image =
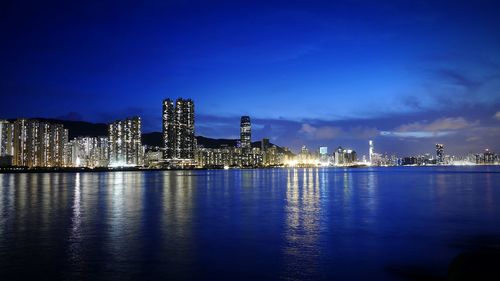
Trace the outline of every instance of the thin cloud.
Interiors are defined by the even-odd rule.
[[[493,118],[500,121],[500,111],[498,111],[494,114]]]
[[[456,133],[457,131],[474,127],[478,125],[480,121],[469,121],[462,117],[447,117],[437,119],[431,122],[421,122],[419,121],[402,125],[398,127],[391,131],[382,131],[381,134],[383,136],[419,138],[425,138],[440,137],[450,135]]]
[[[364,127],[360,126],[344,128],[340,127],[332,126],[314,126],[307,123],[303,123],[298,133],[310,140],[331,140],[336,138],[351,139],[366,139],[374,137],[379,135],[379,131],[375,128]]]

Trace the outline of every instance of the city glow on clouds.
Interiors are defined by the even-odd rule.
[[[435,132],[414,131],[403,132],[399,132],[381,131],[381,136],[397,137],[420,138],[432,138],[446,136],[451,134],[452,132],[447,131]]]
[[[500,111],[497,111],[494,116],[494,120],[495,119],[500,121]]]
[[[360,126],[355,126],[347,128],[338,127],[334,126],[315,126],[305,123],[303,123],[298,133],[310,140],[332,140],[336,138],[342,137],[344,139],[367,139],[375,137],[379,135],[379,131],[375,128],[364,127]]]
[[[448,135],[453,134],[460,130],[465,129],[476,127],[479,125],[479,121],[468,121],[462,117],[457,117],[453,118],[451,117],[449,118],[440,118],[435,120],[431,122],[420,122],[420,121],[402,125],[396,128],[392,131],[382,131],[381,134],[383,136],[406,137],[415,138],[426,138],[447,136]]]
[[[415,122],[408,124],[402,125],[395,130],[399,132],[420,131],[424,131],[431,132],[453,130],[457,130],[474,126],[478,125],[479,121],[470,122],[466,120],[462,117],[458,117],[454,118],[441,118],[433,121],[429,123],[423,122]]]

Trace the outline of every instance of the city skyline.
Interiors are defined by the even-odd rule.
[[[417,3],[410,1],[382,1],[375,3],[351,1],[333,3],[277,2],[230,3],[225,1],[205,3],[195,1],[147,2],[137,6],[125,4],[116,9],[114,2],[62,5],[56,2],[46,5],[33,3],[32,9],[26,10],[21,3],[12,3],[1,22],[10,28],[2,31],[6,43],[0,47],[6,59],[0,68],[2,100],[0,118],[43,117],[108,123],[131,116],[141,116],[143,132],[162,131],[158,103],[166,96],[174,97],[189,96],[197,103],[196,134],[217,138],[239,139],[238,121],[242,115],[251,116],[253,139],[269,138],[271,142],[299,151],[301,147],[351,147],[361,156],[367,154],[366,141],[372,138],[377,144],[377,151],[407,155],[431,152],[436,143],[446,144],[446,153],[461,155],[485,150],[500,151],[500,38],[496,29],[500,22],[496,14],[500,4],[493,1],[425,1]]]

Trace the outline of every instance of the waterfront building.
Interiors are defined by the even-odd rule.
[[[319,150],[319,160],[321,165],[323,166],[327,166],[331,163],[329,163],[328,148],[326,147],[320,147]]]
[[[241,148],[243,149],[244,153],[249,153],[251,148],[251,121],[249,116],[241,116],[240,125],[240,138]]]
[[[165,99],[163,102],[163,127],[164,160],[171,161],[193,161],[195,157],[195,152],[196,144],[195,133],[194,102],[190,99],[185,99],[179,98],[174,102],[170,99]]]
[[[0,166],[11,166],[13,158],[13,143],[14,139],[13,130],[13,124],[5,120],[0,120]]]
[[[444,158],[444,145],[442,144],[436,144],[436,164],[441,165],[443,165],[445,163]]]
[[[350,149],[345,149],[340,146],[335,150],[334,155],[334,165],[337,166],[347,166],[355,164],[356,161],[357,163],[357,155],[355,151]]]
[[[6,120],[0,120],[0,157],[7,156],[12,156],[13,154],[13,141],[14,137],[13,132],[13,123],[10,122]]]
[[[484,149],[486,150],[482,153],[479,153],[475,155],[475,163],[478,164],[484,164],[488,165],[495,164],[499,164],[499,159],[498,155],[497,155],[488,149]]]
[[[174,132],[175,124],[175,110],[174,101],[170,99],[166,99],[163,101],[162,120],[163,146],[164,146],[163,157],[165,159],[170,159],[174,158],[175,144],[175,130]]]
[[[72,140],[66,145],[65,152],[65,167],[85,167],[90,168],[107,167],[109,164],[109,141],[107,137],[102,136],[100,137],[79,137]]]
[[[141,121],[140,117],[134,117],[123,120],[118,120],[108,125],[109,160],[109,166],[143,166],[143,161],[144,149],[141,140]]]
[[[278,150],[278,149],[279,148],[274,145],[271,147],[267,148],[265,152],[263,154],[263,165],[268,166],[282,166],[286,163],[285,162],[286,155]]]
[[[239,155],[241,154],[241,148],[233,147],[209,148],[205,148],[200,146],[197,150],[196,155],[196,159],[197,167],[202,168],[214,168],[233,167],[240,166],[241,163]]]
[[[63,166],[64,160],[64,147],[68,140],[68,130],[64,129],[63,125],[39,121],[34,119],[17,119],[14,123],[12,129],[12,152],[13,156],[12,161],[12,166],[43,167],[59,167]]]
[[[160,168],[162,167],[164,152],[160,147],[150,146],[146,146],[145,149],[144,166],[150,168]]]
[[[252,148],[248,154],[243,155],[243,149],[240,147],[229,147],[225,146],[217,148],[205,148],[201,146],[198,146],[195,159],[196,161],[196,166],[200,168],[212,168],[235,167],[259,167],[283,164],[283,154],[278,152],[275,146],[268,148],[267,153],[263,153],[259,147]],[[264,163],[265,158],[268,162]]]
[[[373,160],[372,157],[373,159],[373,154],[375,153],[374,149],[374,145],[372,140],[369,140],[369,162],[372,163],[373,163],[374,158]]]
[[[294,164],[300,167],[301,166],[305,167],[310,166],[317,166],[319,163],[319,157],[318,153],[311,153],[308,148],[304,145],[303,145],[300,152],[294,157]]]
[[[241,161],[241,166],[252,166],[252,162],[253,162],[252,158],[251,135],[251,121],[249,116],[241,116],[240,123],[240,143],[241,153],[240,157]]]

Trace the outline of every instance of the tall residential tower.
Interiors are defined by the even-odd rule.
[[[174,159],[183,160],[190,160],[194,159],[196,146],[194,122],[194,102],[190,99],[185,99],[179,98],[174,102],[170,99],[165,99],[163,102],[163,127],[164,160],[170,160]]]
[[[133,117],[123,120],[119,120],[109,124],[108,129],[109,155],[109,166],[139,166],[143,165],[143,149],[141,139],[141,121],[140,117]]]

